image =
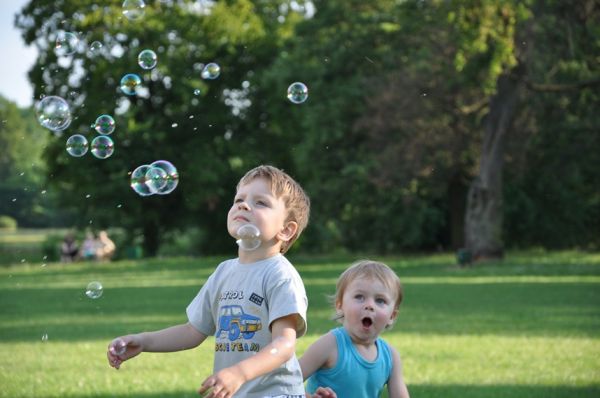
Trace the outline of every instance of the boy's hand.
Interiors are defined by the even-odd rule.
[[[121,364],[125,361],[138,355],[143,351],[143,347],[139,338],[135,335],[127,335],[115,339],[108,345],[107,354],[109,365],[119,370]]]
[[[235,365],[232,367],[226,368],[208,377],[202,384],[198,392],[205,398],[228,398],[232,397],[234,393],[238,391],[242,384],[246,381],[244,376]]]
[[[319,387],[315,392],[314,394],[310,395],[307,392],[307,398],[337,398],[337,396],[333,390],[331,388],[327,387]]]

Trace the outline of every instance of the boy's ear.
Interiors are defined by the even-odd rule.
[[[399,310],[397,309],[395,309],[391,315],[390,320],[388,322],[387,326],[390,327],[393,325],[398,315]]]
[[[296,234],[298,230],[298,226],[297,222],[293,221],[287,221],[284,225],[284,227],[278,232],[277,237],[279,241],[285,242],[289,241]]]

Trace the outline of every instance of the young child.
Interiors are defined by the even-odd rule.
[[[187,308],[188,323],[157,331],[124,336],[110,342],[107,354],[110,365],[118,369],[122,362],[144,352],[169,352],[197,347],[210,335],[215,335],[214,373],[203,381],[198,392],[210,398],[235,397],[253,398],[276,397],[304,397],[303,377],[295,352],[296,339],[306,332],[307,297],[303,283],[297,271],[283,255],[306,227],[309,217],[310,201],[300,185],[284,172],[271,166],[260,166],[251,170],[238,182],[236,194],[227,218],[227,231],[240,245],[237,258],[222,262],[208,279]],[[240,241],[245,239],[237,230],[250,223],[260,231],[258,248]]]
[[[386,384],[389,398],[409,398],[409,393],[403,379],[401,359],[397,351],[378,336],[383,330],[392,326],[397,316],[399,307],[403,297],[403,291],[399,278],[388,266],[382,263],[368,260],[363,260],[355,263],[342,273],[337,282],[334,300],[336,316],[343,326],[335,329],[322,336],[308,348],[300,359],[300,363],[304,378],[308,379],[307,390],[310,394],[319,391],[321,397],[324,393],[324,388],[342,398],[351,397],[372,398],[379,397]]]

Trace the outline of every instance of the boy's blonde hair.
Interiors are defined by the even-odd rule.
[[[334,306],[341,305],[344,293],[348,286],[355,280],[359,278],[376,279],[385,285],[395,297],[394,309],[398,310],[403,298],[403,289],[399,278],[391,268],[385,264],[380,262],[364,259],[355,262],[341,274],[336,283],[336,292],[332,299]],[[337,313],[335,318],[339,320],[341,318]]]
[[[310,211],[310,200],[300,185],[291,177],[283,171],[275,167],[268,165],[261,165],[247,172],[239,181],[236,188],[238,191],[241,186],[249,183],[258,178],[263,178],[270,184],[271,190],[275,197],[283,199],[287,212],[286,222],[293,221],[297,223],[298,228],[294,236],[288,242],[282,242],[281,252],[285,253],[297,239],[306,227],[308,223]]]

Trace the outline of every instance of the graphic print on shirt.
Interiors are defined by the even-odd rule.
[[[250,339],[254,336],[255,332],[262,329],[262,324],[260,318],[246,313],[240,305],[226,305],[220,308],[217,332],[215,336],[218,338],[225,331],[230,342],[241,338],[246,339]]]

